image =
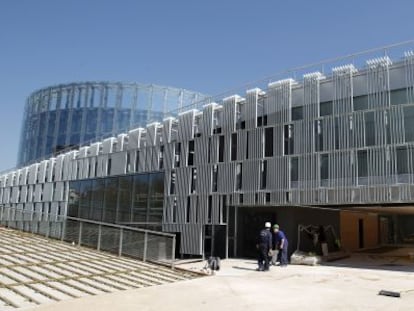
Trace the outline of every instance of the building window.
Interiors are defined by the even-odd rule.
[[[264,156],[267,157],[272,157],[273,155],[273,138],[274,128],[272,127],[268,127],[270,128],[265,128],[264,137]]]
[[[164,158],[164,146],[160,146],[159,161],[159,168],[161,171],[164,167],[164,162],[163,164],[164,160],[163,162]]]
[[[302,120],[303,118],[303,106],[298,106],[300,107],[293,107],[291,111],[292,115],[292,119],[293,121],[298,120]]]
[[[408,102],[407,93],[407,89],[405,88],[400,89],[392,90],[390,93],[391,105],[400,105],[407,104]]]
[[[405,109],[403,110],[404,114],[404,121],[405,137],[405,141],[408,142],[413,142],[414,140],[414,107],[411,106],[407,107],[409,106],[403,108]]]
[[[258,116],[257,121],[257,125],[258,127],[267,126],[267,115],[262,115],[264,116]]]
[[[246,159],[249,159],[249,133],[247,130],[246,135]]]
[[[191,179],[191,193],[195,193],[196,191],[196,184],[197,174],[197,170],[196,168],[192,168]]]
[[[323,140],[323,120],[316,120],[314,124],[314,128],[315,146],[315,150],[318,151],[323,151],[324,147]]]
[[[88,172],[87,175],[88,178],[93,176],[91,174],[92,166],[90,162],[90,158],[89,160],[86,164]],[[130,168],[129,159],[129,155],[127,152],[127,171],[128,173]],[[52,174],[52,181],[54,181],[54,177]]]
[[[333,113],[333,102],[331,101],[327,101],[325,102],[321,102],[320,105],[320,110],[319,112],[321,117],[324,116],[332,115]]]
[[[211,224],[212,222],[212,198],[211,194],[208,198],[208,204],[207,219],[207,223]]]
[[[340,118],[336,117],[334,119],[334,130],[335,148],[336,150],[340,149]]]
[[[177,199],[178,198],[174,197],[173,205],[172,214],[172,222],[175,223],[177,222]]]
[[[397,167],[397,173],[398,175],[409,174],[408,157],[408,152],[406,147],[399,147],[396,149]]]
[[[237,133],[233,133],[231,136],[231,161],[236,161],[237,159]]]
[[[195,196],[195,208],[193,209],[195,214],[195,223],[199,223],[200,220],[199,209],[198,196]]]
[[[353,107],[354,111],[357,111],[364,110],[368,109],[368,96],[366,95],[361,95],[363,96],[359,96],[353,97]]]
[[[391,144],[391,133],[389,121],[389,113],[388,111],[384,111],[384,119],[385,135],[386,135],[385,139],[385,143],[387,144]]]
[[[222,130],[221,131],[221,127],[218,127],[213,130],[213,134],[221,134]]]
[[[270,203],[271,199],[271,195],[268,191],[267,193],[266,191],[265,198],[266,203]]]
[[[237,122],[236,125],[236,130],[245,129],[246,124],[245,120],[241,121],[241,120]]]
[[[267,185],[267,160],[263,160],[262,162],[261,160],[261,166],[260,170],[261,172],[260,185],[260,189],[265,189]]]
[[[227,208],[226,199],[226,195],[223,195],[222,198],[222,202],[221,217],[221,221],[219,222],[223,223],[227,223]]]
[[[175,148],[174,167],[176,167],[176,168],[180,166],[180,162],[181,148],[181,143],[175,143]]]
[[[171,171],[170,180],[170,195],[175,194],[176,177],[176,173],[175,171]]]
[[[288,192],[285,192],[285,197],[286,203],[291,203],[292,199],[292,193],[290,191],[286,191]]]
[[[163,173],[158,173],[154,174],[149,174],[149,194],[148,203],[149,207],[148,214],[148,220],[149,222],[161,224],[162,223],[163,215],[164,191],[164,177]]]
[[[293,133],[294,129],[293,124],[288,124],[284,126],[284,155],[289,155],[294,153],[294,146]]]
[[[236,166],[236,185],[235,190],[237,191],[242,189],[242,163],[237,163]]]
[[[218,167],[217,165],[213,165],[212,170],[212,192],[217,192],[217,188],[218,188],[217,184],[218,178]]]
[[[110,175],[111,169],[111,158],[109,158],[107,164],[107,175]],[[76,168],[79,170],[79,167]]]
[[[189,195],[187,198],[186,214],[186,223],[190,223],[191,215],[190,216],[191,206],[191,199]]]
[[[358,150],[357,152],[358,170],[358,177],[368,177],[368,161],[367,150]]]
[[[242,105],[239,101],[236,105],[236,130],[242,129]],[[245,122],[244,123],[245,125]]]
[[[190,166],[194,165],[194,140],[190,140],[188,144],[189,148],[188,153],[188,166]]]
[[[209,137],[208,140],[208,151],[207,149],[208,157],[208,163],[212,162],[211,161],[211,154],[212,150],[211,145],[211,137]]]
[[[320,175],[321,181],[330,179],[329,178],[329,155],[327,154],[321,154],[320,157],[320,162],[321,160],[320,167]],[[322,185],[324,184],[322,181]]]
[[[290,160],[290,168],[291,186],[293,188],[298,188],[298,174],[299,170],[298,163],[298,157],[292,157]]]
[[[219,136],[219,141],[218,156],[219,156],[218,160],[219,162],[223,162],[224,160],[224,136],[222,135],[223,136]]]
[[[364,112],[365,126],[365,145],[367,146],[371,146],[375,145],[375,138],[376,134],[375,123],[375,117],[374,112],[366,112],[365,114]]]

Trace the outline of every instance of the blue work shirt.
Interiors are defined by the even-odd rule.
[[[280,244],[283,238],[285,241],[285,245],[288,242],[286,237],[283,231],[280,230],[276,233],[273,232],[273,240],[274,246],[276,246],[280,245]]]

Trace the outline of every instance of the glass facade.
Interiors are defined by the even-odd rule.
[[[56,155],[64,150],[74,148],[118,134],[125,132],[132,128],[143,127],[154,121],[160,121],[167,116],[168,111],[191,105],[206,98],[203,94],[180,89],[151,85],[136,84],[89,82],[91,83],[77,83],[46,88],[33,93],[28,99],[25,108],[24,120],[20,140],[20,148],[18,156],[18,166],[26,165],[40,159]]]
[[[147,228],[155,230],[161,230],[163,211],[164,189],[164,173],[143,173],[141,174],[126,175],[121,176],[73,181],[69,184],[70,198],[68,209],[68,216],[112,223],[135,226],[142,228]]]

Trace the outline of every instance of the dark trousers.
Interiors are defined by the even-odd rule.
[[[279,249],[278,256],[277,262],[278,260],[280,263],[280,265],[284,265],[283,266],[288,264],[288,244],[289,243],[285,242],[282,249]]]
[[[259,269],[268,270],[269,268],[269,255],[268,257],[269,248],[265,245],[259,244],[258,253],[258,265]]]

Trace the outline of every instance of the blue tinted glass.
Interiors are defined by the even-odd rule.
[[[79,132],[81,131],[82,115],[82,110],[78,109],[74,110],[73,109],[71,124],[71,131],[72,133]]]
[[[66,110],[60,110],[59,125],[59,133],[66,133],[67,129],[67,121],[69,117],[69,110],[64,109]]]
[[[101,128],[102,134],[111,133],[113,128],[114,109],[112,108],[110,109],[104,110],[102,111]]]
[[[97,126],[97,117],[98,109],[96,108],[92,108],[94,109],[88,109],[86,113],[87,113],[86,120],[86,132],[89,133],[95,133]]]
[[[80,133],[70,134],[70,139],[69,143],[71,146],[75,146],[79,145],[80,139]]]
[[[118,116],[117,114],[118,122],[118,130],[125,130],[129,128],[130,122],[130,113],[131,113],[129,109],[123,109],[118,111]]]

